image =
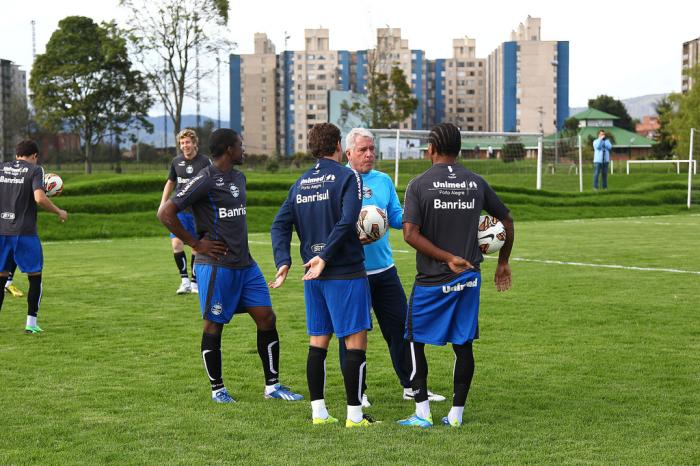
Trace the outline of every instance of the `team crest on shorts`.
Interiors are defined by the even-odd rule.
[[[368,186],[363,186],[363,197],[367,199],[369,199],[372,197],[373,193],[371,189],[372,188],[366,187]]]
[[[212,314],[217,316],[221,314],[223,310],[222,304],[220,303],[214,303],[216,304],[212,305],[210,310]]]
[[[240,192],[238,188],[238,187],[233,184],[231,184],[230,187],[230,191],[233,197],[236,198],[238,197]]]
[[[192,166],[190,165],[186,167],[186,173],[191,174],[192,174],[194,170]]]

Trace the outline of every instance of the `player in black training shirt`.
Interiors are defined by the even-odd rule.
[[[169,198],[173,191],[178,192],[196,175],[203,169],[211,165],[211,159],[199,153],[198,138],[195,131],[189,128],[182,130],[176,137],[183,155],[174,158],[171,164],[168,180],[165,185],[160,205],[162,207]],[[194,266],[196,251],[192,249],[192,280],[188,279],[187,262],[183,241],[171,232],[170,237],[175,261],[181,277],[181,284],[175,293],[179,294],[198,293],[198,288]],[[178,213],[178,218],[187,231],[194,236],[196,236],[194,220],[190,208]]]
[[[37,203],[44,209],[57,215],[62,222],[68,218],[67,212],[55,206],[46,195],[44,188],[44,171],[38,164],[38,146],[34,141],[26,140],[16,145],[16,161],[0,164],[0,262],[5,270],[0,271],[0,290],[2,290],[8,278],[7,259],[12,255],[20,270],[28,275],[29,286],[28,297],[28,312],[25,329],[25,333],[32,334],[43,331],[37,324],[37,315],[40,305],[42,286],[43,253],[37,231]],[[0,292],[0,310],[5,293]]]
[[[214,164],[204,169],[159,209],[158,217],[168,229],[197,251],[195,266],[200,285],[200,305],[204,323],[201,350],[206,372],[211,383],[212,399],[220,403],[234,402],[224,385],[222,377],[221,336],[224,327],[236,313],[248,313],[257,325],[257,345],[265,376],[264,397],[296,401],[304,398],[279,383],[279,338],[276,328],[276,316],[272,309],[270,295],[265,279],[249,252],[246,216],[246,180],[244,174],[233,166],[243,164],[244,152],[242,140],[234,130],[218,129],[212,133],[209,144]],[[189,207],[193,208],[197,229],[196,236],[187,231],[179,220],[177,213]]]
[[[507,239],[500,251],[494,281],[498,291],[505,291],[511,287],[511,271],[508,263],[514,236],[513,221],[509,211],[485,180],[456,162],[461,146],[461,136],[458,128],[447,122],[432,128],[429,137],[428,154],[431,159],[432,167],[411,181],[406,189],[403,220],[404,240],[417,250],[416,256],[417,274],[409,302],[406,330],[406,338],[409,343],[408,353],[412,362],[411,381],[416,403],[416,413],[398,424],[425,428],[432,426],[427,387],[428,367],[424,352],[424,344],[443,345],[451,343],[456,357],[453,376],[454,388],[453,405],[448,415],[442,419],[443,424],[455,427],[461,426],[464,407],[474,371],[472,343],[478,336],[478,317],[481,280],[480,267],[483,257],[478,246],[477,236],[480,213],[484,210],[502,221],[507,233]]]

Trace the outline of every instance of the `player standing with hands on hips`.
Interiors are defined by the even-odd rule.
[[[234,130],[217,128],[211,135],[209,144],[214,163],[200,172],[173,197],[159,209],[158,217],[169,230],[198,252],[195,265],[201,286],[199,295],[201,312],[204,320],[201,348],[202,359],[211,385],[212,400],[219,403],[234,402],[223,382],[222,373],[221,337],[225,323],[229,324],[235,313],[248,313],[256,323],[258,353],[263,365],[265,380],[264,397],[295,401],[303,399],[301,395],[294,393],[287,387],[279,383],[279,338],[276,328],[276,316],[272,309],[270,295],[265,279],[249,251],[246,215],[246,176],[233,166],[243,164],[244,152],[242,139]],[[196,236],[189,233],[179,220],[177,213],[189,207],[193,210],[198,231]]]
[[[511,270],[508,262],[514,239],[513,221],[507,208],[484,179],[455,162],[461,150],[461,137],[459,129],[450,123],[442,123],[431,130],[428,141],[428,152],[433,166],[411,181],[406,189],[403,222],[404,240],[416,250],[417,275],[410,299],[406,326],[407,352],[412,364],[411,379],[416,405],[415,414],[397,422],[402,425],[426,428],[433,425],[428,397],[427,382],[428,368],[424,350],[424,344],[441,345],[451,343],[456,357],[453,376],[454,395],[452,408],[442,421],[446,425],[459,428],[474,371],[473,340],[479,338],[478,319],[481,279],[480,264],[483,260],[477,237],[480,213],[484,210],[501,220],[506,230],[506,241],[500,251],[494,281],[498,291],[507,291],[511,286]]]
[[[37,165],[39,148],[34,141],[24,140],[16,145],[16,161],[0,164],[0,262],[5,270],[0,271],[0,290],[3,290],[8,277],[7,258],[12,255],[20,270],[28,275],[29,287],[27,300],[28,306],[25,333],[34,334],[43,331],[37,324],[37,319],[42,293],[43,252],[37,232],[37,205],[48,211],[56,214],[61,222],[67,221],[68,216],[67,212],[59,208],[46,196],[45,189],[43,168]],[[4,299],[4,292],[0,292],[0,310]]]

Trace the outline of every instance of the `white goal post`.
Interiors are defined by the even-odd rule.
[[[532,146],[533,151],[537,150],[537,179],[536,188],[541,190],[542,156],[542,134],[538,133],[502,132],[488,132],[460,131],[462,139],[477,138],[512,138],[517,141],[521,140],[528,137],[537,143]],[[415,139],[427,141],[430,131],[426,130],[390,129],[376,129],[370,128],[369,131],[372,132],[376,141],[383,138],[394,140],[395,147],[394,148],[395,167],[394,180],[395,186],[398,187],[398,183],[400,154],[399,146],[402,139]],[[482,146],[481,149],[484,150],[487,148]]]
[[[677,174],[680,174],[680,163],[690,163],[692,166],[693,174],[697,174],[697,161],[689,159],[685,160],[672,160],[626,160],[626,174],[629,175],[630,173],[630,164],[654,164],[675,163],[676,165]]]

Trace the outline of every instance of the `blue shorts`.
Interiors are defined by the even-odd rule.
[[[37,273],[42,271],[43,267],[43,253],[41,244],[37,235],[20,235],[12,236],[0,235],[0,264],[4,269],[8,259],[12,255],[21,272],[26,273]]]
[[[444,345],[448,342],[461,345],[478,338],[478,317],[481,279],[480,272],[474,271],[466,271],[447,284],[434,286],[426,286],[414,285],[413,291],[409,300],[405,338],[411,341],[435,345]]]
[[[272,307],[268,286],[260,269],[257,264],[241,269],[236,269],[204,264],[195,264],[195,271],[198,283],[201,313],[203,318],[210,321],[223,324],[229,323],[235,313],[244,313],[251,307]]]
[[[367,277],[347,280],[310,280],[304,282],[304,292],[306,307],[307,331],[308,335],[315,336],[335,334],[339,338],[354,334],[371,328],[371,319],[370,315],[371,301],[369,285]]]
[[[183,212],[177,212],[177,217],[185,229],[187,231],[196,238],[198,238],[195,225],[194,216],[189,212]],[[177,236],[170,232],[170,237],[171,239]]]

